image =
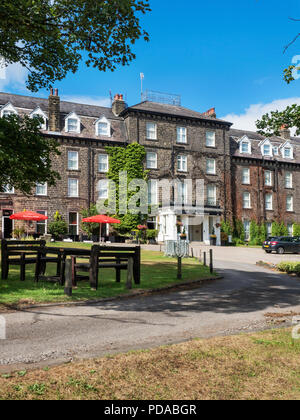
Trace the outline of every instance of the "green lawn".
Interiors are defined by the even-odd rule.
[[[11,267],[8,280],[4,281],[0,280],[0,305],[25,304],[52,302],[64,302],[94,299],[112,297],[129,292],[125,287],[127,271],[122,271],[122,279],[121,283],[116,283],[115,278],[115,270],[111,269],[100,270],[99,277],[99,288],[96,292],[91,290],[88,282],[80,282],[77,289],[73,290],[73,296],[70,298],[64,295],[64,288],[56,284],[44,282],[34,283],[34,266],[26,266],[26,282],[20,282],[19,277],[19,267]],[[167,258],[161,253],[146,251],[142,251],[141,285],[135,286],[133,290],[138,289],[147,289],[158,288],[178,283],[177,276],[177,265],[175,259]],[[205,267],[195,259],[185,259],[183,262],[183,281],[191,280],[195,280],[211,276],[209,272],[209,268]],[[55,264],[48,264],[46,274],[53,275],[56,269]],[[90,247],[90,244],[71,244],[72,247]],[[55,243],[54,246],[61,246],[68,247],[70,244]]]

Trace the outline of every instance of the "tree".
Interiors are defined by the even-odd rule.
[[[256,121],[256,125],[259,133],[268,137],[273,135],[280,136],[280,130],[282,127],[287,128],[296,127],[296,134],[300,136],[300,106],[295,104],[289,106],[283,111],[273,111],[262,116],[261,120]],[[294,75],[295,70],[299,71],[300,69],[298,65],[295,64],[290,66],[284,70],[284,79],[288,84],[295,80]],[[291,45],[300,37],[300,33],[298,33],[290,43],[283,49],[285,53]],[[290,20],[297,22],[299,19],[290,18]]]
[[[0,192],[3,192],[6,186],[14,188],[24,193],[29,195],[37,183],[43,184],[47,182],[50,185],[54,185],[56,180],[60,178],[58,173],[51,169],[51,157],[60,154],[57,143],[53,140],[47,139],[43,137],[39,129],[41,121],[37,118],[32,118],[25,116],[21,118],[15,115],[11,115],[0,119]]]
[[[0,15],[0,53],[7,64],[14,63],[19,63],[30,72],[27,82],[27,87],[32,91],[36,91],[40,88],[49,88],[56,80],[61,80],[70,72],[76,73],[80,61],[84,58],[87,66],[92,66],[102,71],[115,70],[118,64],[125,66],[135,59],[135,55],[132,51],[132,45],[139,39],[149,40],[148,33],[141,28],[138,13],[144,14],[151,10],[148,1],[138,0],[21,0],[15,2],[9,0],[1,0]]]

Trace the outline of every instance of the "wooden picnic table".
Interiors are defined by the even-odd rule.
[[[35,280],[38,281],[42,273],[45,272],[47,262],[57,262],[57,271],[56,276],[48,276],[44,279],[51,281],[58,281],[62,287],[65,283],[66,261],[67,257],[72,257],[73,263],[72,276],[74,286],[78,280],[89,278],[90,283],[92,288],[98,289],[98,277],[99,269],[112,268],[116,269],[116,281],[120,283],[120,270],[128,269],[128,262],[131,257],[133,260],[133,276],[135,284],[140,284],[140,276],[141,250],[139,246],[130,247],[124,246],[117,246],[95,245],[91,249],[52,247],[43,247],[39,250],[37,259]],[[88,271],[90,276],[81,276],[77,275],[77,271]],[[88,259],[88,262],[80,263],[76,264],[78,259]],[[55,255],[55,257],[49,257],[49,255]]]
[[[38,252],[44,247],[46,242],[42,240],[38,241],[22,241],[1,239],[1,276],[2,280],[6,280],[8,278],[10,266],[15,265],[20,266],[20,280],[25,282],[25,273],[26,265],[32,264],[36,263]]]

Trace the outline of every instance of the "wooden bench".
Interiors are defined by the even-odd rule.
[[[45,281],[55,282],[59,282],[62,287],[65,283],[65,265],[67,256],[75,255],[85,257],[90,257],[91,251],[86,249],[68,248],[48,247],[44,246],[39,250],[37,258],[35,276],[35,281],[37,282],[41,279]],[[56,263],[57,265],[56,275],[50,276],[44,276],[46,268],[47,263]]]
[[[14,265],[16,266],[20,266],[20,280],[25,282],[26,265],[32,264],[36,264],[38,254],[41,248],[45,246],[45,241],[42,240],[38,241],[9,241],[5,239],[2,239],[1,244],[1,276],[2,280],[6,280],[8,278],[10,266]]]
[[[72,284],[75,288],[79,280],[89,280],[92,289],[98,289],[98,280],[99,270],[110,268],[115,269],[117,282],[121,282],[121,270],[128,270],[130,261],[132,260],[133,270],[133,277],[135,284],[140,284],[140,273],[141,251],[140,246],[130,247],[104,246],[96,245],[92,247],[88,262],[81,262],[77,263],[77,255],[71,255],[72,261],[72,267],[71,271],[72,275]],[[88,272],[88,275],[79,275],[78,272]]]

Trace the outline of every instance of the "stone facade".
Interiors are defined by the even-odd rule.
[[[46,212],[51,222],[56,211],[60,212],[66,221],[70,221],[70,235],[78,237],[81,233],[80,224],[80,211],[96,202],[99,194],[98,182],[106,177],[105,169],[100,167],[99,155],[105,155],[105,145],[125,146],[129,143],[137,142],[144,146],[147,152],[156,155],[156,167],[148,168],[150,180],[177,179],[181,181],[203,179],[204,183],[205,206],[203,219],[197,226],[191,223],[193,215],[187,211],[181,217],[188,239],[207,243],[214,232],[220,245],[220,219],[231,220],[236,217],[246,222],[253,219],[258,222],[279,220],[287,223],[300,222],[300,199],[299,192],[300,174],[300,141],[296,138],[289,140],[293,153],[292,159],[285,158],[282,154],[283,146],[288,140],[288,131],[283,129],[282,138],[271,138],[272,147],[278,147],[280,153],[267,157],[261,154],[264,138],[256,133],[230,129],[231,124],[216,118],[214,108],[202,114],[182,107],[148,102],[144,102],[127,108],[122,95],[116,95],[111,108],[108,108],[60,101],[57,90],[51,93],[48,99],[36,98],[0,93],[0,111],[11,105],[18,114],[30,114],[36,109],[46,117],[43,135],[54,138],[59,142],[61,155],[53,158],[53,168],[59,172],[61,177],[56,186],[40,191],[33,191],[32,196],[26,197],[15,191],[0,192],[0,237],[10,236],[12,228],[18,226],[9,222],[9,214],[27,209]],[[169,207],[161,206],[158,217],[151,219],[153,225],[159,229],[159,241],[176,239],[178,214]],[[69,152],[76,152],[78,165],[70,169],[68,162]],[[240,145],[244,138],[251,143],[251,153],[243,153]],[[267,194],[272,194],[272,209],[267,210],[265,201]],[[265,185],[266,170],[271,172],[272,185]],[[249,208],[245,208],[244,192],[251,194]],[[78,189],[78,194],[70,197],[70,182]],[[162,191],[159,187],[156,193],[158,204],[163,202]],[[249,169],[249,183],[244,183],[244,169]],[[195,206],[196,193],[193,187],[191,206]],[[208,165],[215,165],[215,173],[207,173]],[[292,184],[287,187],[287,173],[291,173]],[[184,167],[179,170],[178,161],[183,156]],[[178,141],[178,129],[185,141]],[[287,199],[291,205],[292,196],[292,208],[287,209]],[[208,195],[209,190],[214,192],[214,197]],[[153,133],[149,136],[149,123]],[[175,192],[172,198],[176,202]]]

